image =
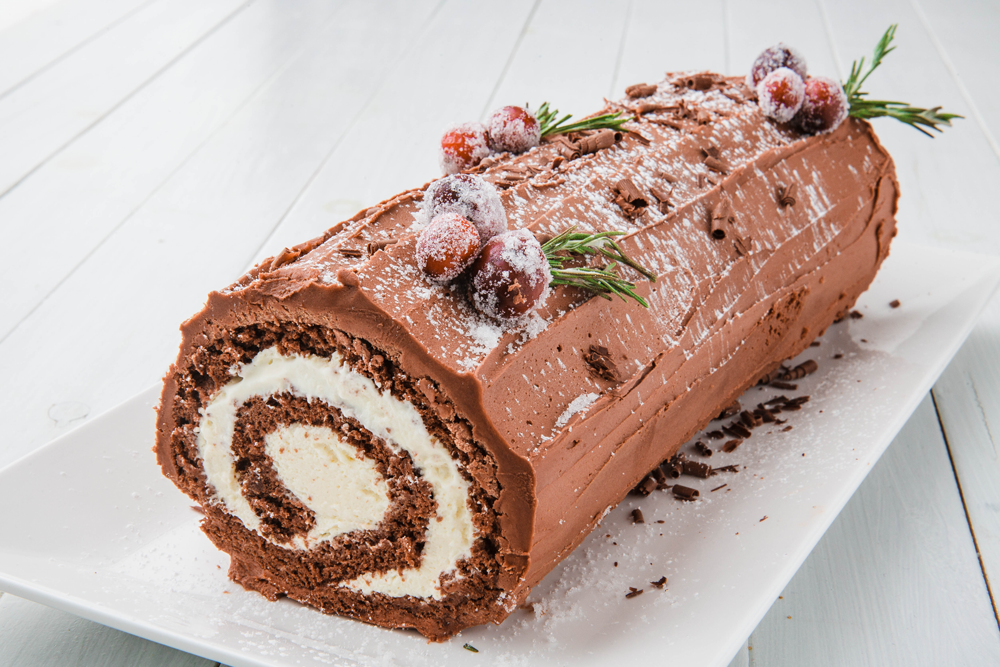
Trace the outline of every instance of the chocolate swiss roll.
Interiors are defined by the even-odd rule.
[[[417,267],[415,247],[426,186],[402,193],[258,265],[229,288],[210,294],[203,310],[184,324],[181,352],[166,377],[158,417],[157,456],[165,474],[204,509],[203,531],[231,559],[230,578],[272,599],[285,595],[321,610],[388,627],[410,627],[437,641],[473,624],[502,621],[640,480],[756,381],[805,348],[864,292],[890,249],[898,189],[892,161],[866,122],[849,118],[832,132],[809,137],[765,118],[741,78],[675,75],[609,107],[635,117],[619,131],[584,132],[558,137],[522,154],[491,157],[472,170],[498,189],[509,227],[549,238],[574,225],[582,231],[620,230],[620,247],[658,278],[651,283],[624,266],[649,308],[618,298],[606,300],[575,287],[557,286],[542,307],[513,324],[495,321],[475,309],[461,280],[447,287],[428,281]]]

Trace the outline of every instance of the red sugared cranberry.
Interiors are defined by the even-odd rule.
[[[466,219],[455,213],[444,213],[437,216],[421,231],[416,244],[416,257],[418,266],[435,281],[445,283],[454,279],[474,260],[480,247],[479,235],[475,227]]]
[[[490,238],[507,229],[507,218],[499,194],[493,185],[478,175],[472,174],[454,174],[440,179],[429,186],[425,194],[424,210],[429,220],[444,212],[457,213],[471,222],[479,232],[480,242],[485,244]]]
[[[493,150],[500,152],[508,151],[514,153],[521,153],[539,144],[540,140],[540,125],[535,116],[523,108],[514,106],[505,106],[494,112],[486,122],[490,146]]]
[[[840,83],[825,77],[813,77],[805,80],[805,97],[801,108],[794,118],[793,123],[801,132],[809,134],[821,134],[829,132],[837,128],[846,118],[849,112],[849,103]]]
[[[792,119],[802,106],[805,94],[805,84],[802,78],[795,72],[788,68],[782,67],[770,73],[761,80],[757,88],[759,106],[765,115],[781,123],[787,123]]]
[[[780,43],[764,50],[755,60],[746,81],[748,87],[756,89],[761,80],[776,69],[783,67],[790,69],[796,73],[804,80],[807,76],[806,61],[798,52],[785,44]]]
[[[526,229],[504,232],[492,238],[484,247],[472,268],[472,301],[479,310],[489,316],[500,319],[517,319],[544,303],[548,295],[551,276],[548,262],[537,239]]]
[[[441,139],[440,165],[445,174],[452,174],[475,167],[484,158],[490,153],[488,137],[485,126],[479,123],[465,123],[452,126],[446,130]]]

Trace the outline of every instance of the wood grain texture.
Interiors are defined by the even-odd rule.
[[[133,13],[107,30],[102,36],[80,47],[72,58],[55,63],[0,99],[0,146],[5,158],[0,163],[0,195],[14,187],[55,153],[102,119],[138,89],[152,80],[242,6],[246,0],[157,0]]]
[[[78,665],[109,667],[215,667],[218,663],[139,638],[11,595],[5,595],[0,600],[0,664],[21,667],[68,667]]]
[[[114,27],[152,0],[108,0],[92,3],[82,3],[75,0],[63,0],[29,14],[7,26],[0,33],[0,62],[4,63],[0,70],[0,96],[4,95],[55,63],[73,55],[75,51]]]
[[[1000,632],[993,614],[932,402],[927,397],[897,437],[755,631],[751,638],[751,665],[865,666],[870,665],[1000,665]]]
[[[0,266],[0,281],[17,282],[20,289],[9,293],[0,316],[0,341],[138,208],[293,58],[335,17],[343,2],[304,4],[299,11],[283,11],[278,0],[260,0],[239,14],[104,119],[35,171],[32,176],[0,199],[0,248],[45,248],[43,270],[30,252]]]

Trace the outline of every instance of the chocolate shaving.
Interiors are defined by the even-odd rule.
[[[658,580],[649,583],[654,586],[658,588],[662,588],[667,584],[667,579],[664,575]]]
[[[645,523],[643,515],[640,509],[637,508],[632,511],[631,515],[633,520],[633,523],[637,524],[641,524]]]
[[[721,419],[725,419],[737,414],[741,411],[741,406],[738,400],[734,402],[725,408],[720,413],[715,419],[719,420]]]
[[[653,94],[657,91],[657,85],[642,83],[632,85],[626,88],[625,92],[628,97],[633,98],[639,98],[646,97]]]
[[[733,439],[726,442],[723,446],[722,452],[726,453],[730,453],[734,451],[744,442],[740,439]]]
[[[717,468],[713,468],[713,474],[723,472],[728,472],[737,473],[740,471],[736,465],[728,465]]]
[[[889,303],[890,307],[894,309],[900,307],[901,303],[897,298]]]
[[[576,143],[577,149],[581,155],[597,152],[599,150],[611,147],[622,139],[622,133],[609,129],[603,129],[594,134],[582,137]]]
[[[677,484],[673,486],[671,490],[675,497],[682,500],[693,500],[700,495],[699,490]]]
[[[709,144],[700,148],[704,155],[705,158],[710,157],[717,159],[717,160],[721,158],[721,153],[720,149],[716,146],[712,144]]]
[[[812,360],[807,360],[781,376],[781,381],[797,380],[815,372],[818,370],[818,365],[816,361]]]
[[[670,460],[662,462],[661,466],[665,471],[668,476],[674,479],[678,478],[682,475],[684,470],[683,466],[684,464],[683,459],[678,455],[673,456]]]
[[[711,211],[710,216],[710,233],[714,239],[721,240],[725,238],[726,234],[726,225],[730,219],[730,204],[728,196],[724,195]]]
[[[640,595],[643,593],[643,589],[637,589],[633,587],[629,587],[630,592],[625,595],[626,598],[632,598]]]
[[[679,180],[677,177],[670,173],[662,170],[657,170],[656,175],[669,183],[674,183]]]
[[[710,490],[710,492],[714,492],[723,488],[727,486],[727,484],[723,484]]]
[[[274,271],[278,268],[295,260],[300,256],[300,252],[284,248],[279,254],[274,257],[269,266],[268,271]]]
[[[706,178],[705,174],[699,173],[697,176],[697,186],[700,188],[704,188],[706,183]]]
[[[358,249],[342,248],[337,249],[341,255],[347,257],[355,258],[359,258],[364,257],[365,251]]]
[[[752,435],[751,431],[738,421],[735,421],[730,424],[723,427],[722,431],[731,437],[744,439],[748,438]]]
[[[366,249],[369,255],[373,255],[377,252],[397,243],[399,239],[393,238],[377,241],[369,242]]]
[[[619,195],[614,199],[625,215],[631,218],[635,217],[643,212],[648,205],[648,201],[630,179],[624,178],[615,183],[614,189]]]
[[[680,108],[677,104],[667,105],[661,103],[651,102],[646,102],[638,105],[632,110],[639,115],[659,111],[673,111]]]
[[[589,351],[583,355],[584,360],[592,372],[599,377],[611,382],[620,382],[620,377],[619,372],[612,360],[609,352],[607,348],[603,346],[591,346]]]
[[[699,462],[685,460],[683,463],[683,473],[689,475],[701,478],[708,478],[711,473],[711,466],[707,464]]]
[[[645,146],[649,146],[651,144],[650,140],[637,131],[631,130],[626,130],[627,134],[632,137]]]
[[[684,81],[684,85],[694,90],[700,90],[698,91],[706,90],[712,87],[713,81],[712,77],[703,74],[699,74],[689,78]]]
[[[703,456],[709,457],[712,456],[713,452],[709,447],[702,442],[699,441],[695,443],[695,448],[696,452]]]
[[[717,440],[725,437],[723,433],[718,430],[714,430],[716,431],[711,431],[706,433],[706,437]]]
[[[737,235],[733,241],[734,247],[741,256],[749,254],[751,248],[752,240],[748,237],[745,238]]]
[[[794,197],[796,186],[795,182],[787,186],[779,185],[777,189],[777,198],[779,205],[783,208],[794,205],[796,201]]]
[[[698,123],[703,125],[711,122],[712,118],[711,114],[707,110],[699,108],[695,113],[695,119]]]
[[[657,488],[658,484],[656,480],[651,476],[647,475],[633,490],[633,493],[643,496],[648,496],[651,492]]]
[[[833,359],[842,359],[844,355],[842,353],[838,353],[834,355],[833,354]]]
[[[751,429],[755,428],[763,424],[763,418],[752,412],[744,411],[740,415],[740,419],[743,425]]]
[[[812,341],[809,347],[811,347],[812,348],[821,346],[821,345],[820,341]]]
[[[860,312],[856,310],[852,310],[849,314],[850,318],[853,319],[859,319],[863,318],[863,314]]]
[[[710,169],[716,172],[724,174],[728,172],[729,169],[726,163],[719,159],[708,155],[704,160],[704,164]]]
[[[769,383],[770,386],[775,388],[792,391],[797,390],[797,386],[798,385],[776,380]]]
[[[780,430],[783,432],[786,432],[792,430],[793,427],[790,425]]]

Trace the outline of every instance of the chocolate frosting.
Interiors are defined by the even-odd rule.
[[[468,423],[473,440],[494,466],[480,481],[499,489],[493,502],[498,588],[507,595],[485,615],[464,622],[501,621],[558,562],[569,554],[630,489],[752,384],[806,347],[866,289],[890,249],[898,191],[893,163],[866,122],[850,118],[829,135],[803,136],[764,117],[741,80],[707,73],[672,74],[642,97],[607,106],[636,116],[624,133],[560,137],[519,156],[489,158],[475,170],[500,188],[510,228],[528,228],[539,236],[553,236],[573,224],[583,231],[623,230],[619,241],[625,252],[658,275],[654,284],[623,267],[649,305],[597,298],[576,288],[558,287],[540,310],[520,326],[503,329],[473,310],[461,286],[442,287],[428,282],[416,267],[414,248],[423,188],[404,192],[333,227],[323,235],[263,261],[231,287],[209,295],[205,308],[182,326],[183,341],[177,362],[166,376],[159,414],[157,452],[164,473],[202,503],[210,499],[194,482],[197,466],[178,444],[191,424],[177,418],[176,403],[203,404],[219,386],[210,376],[191,394],[208,348],[224,349],[228,333],[266,322],[333,330],[367,342],[406,377],[426,380],[437,394]],[[373,620],[384,625],[416,625],[402,612]],[[461,628],[451,624],[446,631],[420,630],[438,639]],[[612,372],[595,372],[595,351]]]

